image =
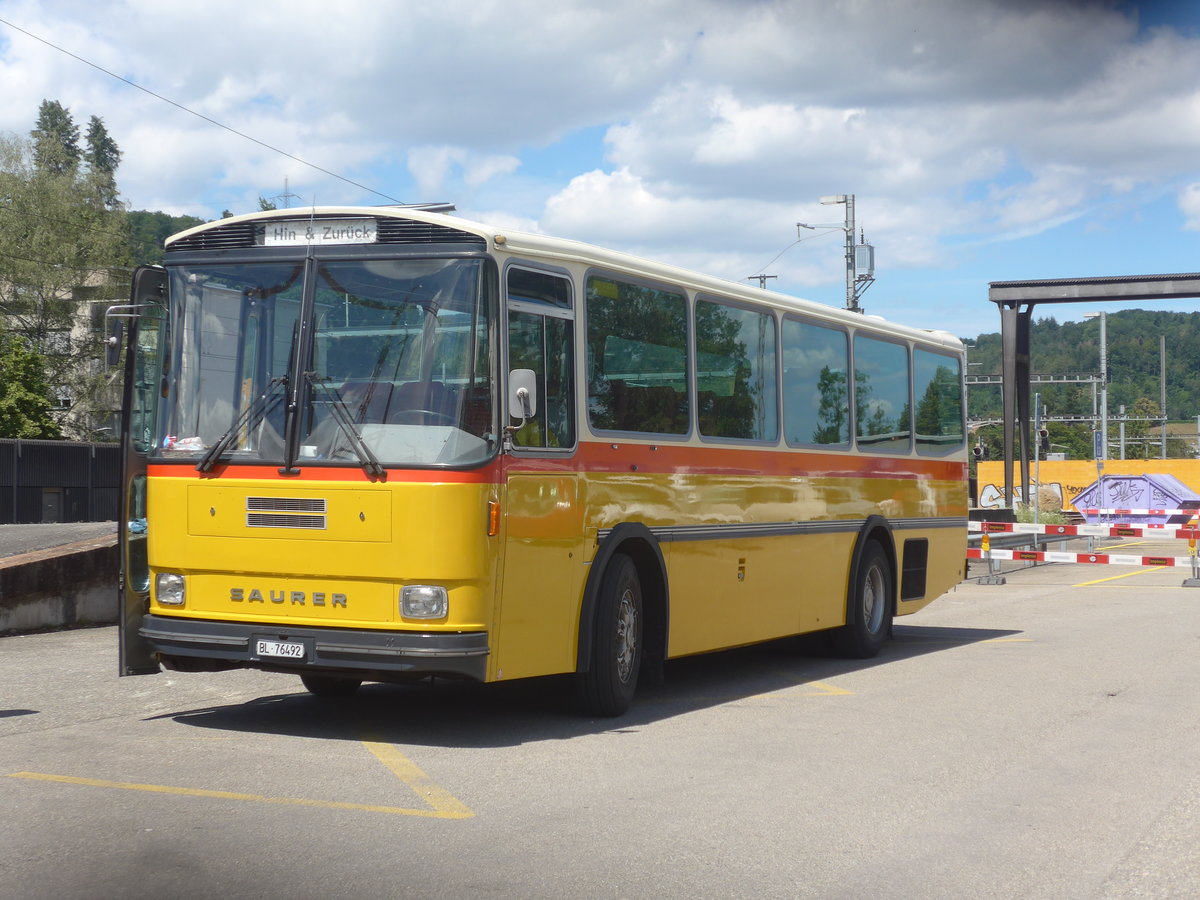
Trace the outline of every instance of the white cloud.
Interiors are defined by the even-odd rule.
[[[1195,182],[1186,186],[1180,193],[1178,197],[1178,205],[1186,218],[1185,227],[1189,230],[1200,230],[1200,182]]]
[[[1200,228],[1200,40],[1167,29],[1138,33],[1135,18],[1113,4],[1083,0],[890,0],[608,0],[450,0],[429,4],[310,0],[213,0],[199,5],[152,0],[0,0],[3,18],[214,120],[337,174],[401,200],[450,200],[508,223],[598,241],[740,279],[752,274],[796,239],[796,221],[829,222],[839,210],[816,206],[820,195],[852,192],[881,267],[956,266],[963,246],[1039,233],[1103,209],[1107,228],[1145,197],[1175,190],[1189,228]],[[382,202],[381,197],[244,140],[0,24],[0,130],[28,133],[42,98],[60,99],[82,123],[99,114],[125,154],[118,183],[133,206],[211,216],[290,189],[308,202]],[[835,233],[788,249],[772,268],[797,285],[837,281],[840,237]],[[556,146],[583,132],[606,134],[603,161],[546,163]]]

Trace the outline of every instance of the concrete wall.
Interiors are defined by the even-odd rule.
[[[0,559],[0,634],[69,626],[111,624],[117,622],[117,588],[118,552],[115,537],[107,536],[51,549],[37,551]]]

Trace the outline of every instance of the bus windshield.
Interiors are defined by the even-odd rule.
[[[475,259],[370,259],[317,261],[309,269],[314,284],[305,285],[305,261],[172,266],[169,289],[171,316],[163,368],[167,387],[158,447],[165,458],[197,458],[206,469],[217,460],[303,465],[462,465],[485,461],[495,447],[488,314],[481,285],[482,263]],[[303,334],[308,347],[297,346]]]

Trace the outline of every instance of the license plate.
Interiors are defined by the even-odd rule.
[[[304,659],[305,651],[303,643],[258,640],[256,644],[256,655],[297,659]]]

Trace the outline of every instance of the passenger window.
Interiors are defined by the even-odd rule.
[[[907,452],[911,445],[911,404],[909,394],[908,350],[905,346],[860,335],[854,337],[855,399],[856,438],[859,446],[882,452]]]
[[[844,331],[786,317],[782,325],[783,365],[783,399],[785,436],[788,444],[848,448],[850,440],[850,408],[847,377],[848,369],[848,338]]]
[[[597,430],[683,435],[689,431],[688,373],[688,326],[687,305],[684,294],[594,275],[587,282],[587,341],[588,409],[590,424]]]
[[[696,359],[697,413],[700,434],[712,437],[774,441],[778,436],[775,322],[771,315],[721,303],[699,300],[696,304]]]
[[[948,454],[960,448],[965,440],[961,386],[961,362],[959,358],[917,349],[914,353],[914,396],[916,400],[915,429],[917,452],[922,455],[937,456]]]
[[[514,267],[508,270],[508,309],[509,369],[531,369],[537,376],[537,402],[535,415],[513,434],[514,446],[527,449],[556,449],[573,447],[575,443],[575,417],[573,403],[574,350],[571,284],[568,279],[548,273]]]

